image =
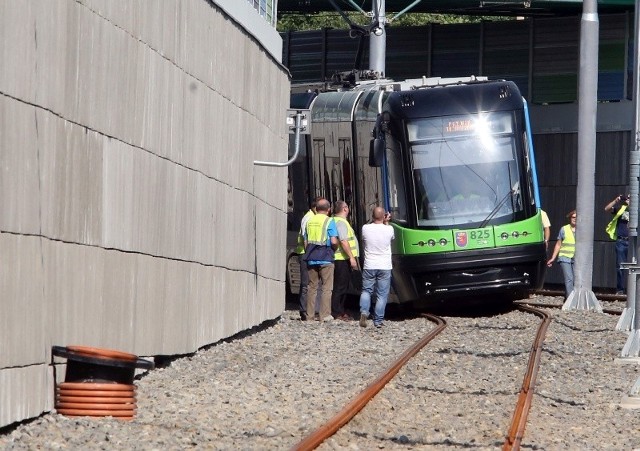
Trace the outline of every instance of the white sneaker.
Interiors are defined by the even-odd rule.
[[[330,315],[327,316],[323,318],[323,322],[329,322],[334,320],[334,317]]]

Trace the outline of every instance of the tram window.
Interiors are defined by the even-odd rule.
[[[409,134],[417,140],[411,143],[412,170],[416,196],[415,203],[418,225],[432,227],[447,227],[482,222],[489,216],[498,221],[512,217],[514,213],[523,209],[520,189],[516,137],[512,132],[512,116],[508,113],[494,113],[490,122],[480,120],[478,114],[462,117],[421,119]]]
[[[490,152],[475,140],[471,139],[441,140],[433,140],[414,146],[414,150],[413,154],[415,167],[435,167],[456,166],[462,164],[475,164],[492,163],[510,161],[514,160],[514,140],[511,136],[493,137]]]
[[[386,151],[387,158],[389,186],[389,203],[392,216],[396,221],[406,221],[407,217],[407,213],[405,189],[405,185],[402,167],[402,162],[398,143],[391,137],[387,135],[387,153]]]
[[[531,205],[535,204],[535,199],[533,193],[533,176],[532,169],[530,161],[530,147],[526,132],[524,132],[522,136],[525,152],[524,158],[525,160],[527,179],[527,188]]]
[[[517,177],[511,177],[511,171],[506,162],[500,165],[468,167],[462,166],[455,167],[433,168],[414,170],[414,177],[416,188],[416,210],[419,226],[448,226],[458,224],[481,222],[496,209],[495,218],[510,217],[514,212],[522,210],[521,197],[518,193],[519,186]]]

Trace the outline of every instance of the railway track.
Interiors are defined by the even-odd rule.
[[[551,319],[548,313],[537,308],[522,304],[517,307],[531,313],[541,318],[541,322],[536,334],[532,347],[527,368],[510,427],[503,448],[505,450],[519,449],[525,430],[529,410],[531,406],[536,378],[540,364],[540,360],[542,352],[542,345]]]
[[[419,316],[390,317],[383,329],[362,328],[355,322],[300,322],[297,311],[287,311],[280,319],[264,327],[161,366],[136,382],[138,389],[138,416],[131,422],[69,418],[54,413],[11,430],[0,431],[0,449],[46,449],[54,447],[80,449],[135,449],[142,443],[150,449],[290,449],[335,415],[420,337],[438,326]],[[442,450],[455,449],[494,450],[503,448],[514,417],[514,409],[530,357],[529,352],[541,320],[533,315],[516,310],[459,315],[443,311],[448,327],[407,362],[376,396],[350,421],[320,445],[318,449],[385,450],[427,449]],[[618,407],[638,377],[636,365],[620,365],[617,361],[627,335],[615,330],[617,316],[588,312],[548,310],[563,305],[560,297],[533,296],[528,302],[537,302],[554,316],[545,342],[533,400],[521,443],[521,449],[640,449],[640,426],[636,411]],[[604,302],[602,306],[622,311],[620,302]]]
[[[367,411],[360,413],[379,394],[390,381],[394,381],[396,393],[401,386],[411,392],[419,391],[436,396],[440,389],[443,395],[456,393],[443,387],[447,384],[433,377],[428,370],[430,365],[437,364],[434,354],[451,353],[455,355],[469,355],[473,358],[492,358],[490,353],[485,355],[483,350],[468,350],[464,343],[454,341],[444,345],[449,349],[437,348],[430,354],[420,351],[441,336],[448,341],[446,331],[448,323],[445,318],[433,315],[426,315],[427,319],[435,325],[372,383],[353,399],[337,414],[294,446],[291,450],[313,450],[338,432],[342,437],[337,440],[339,446],[343,446],[355,436],[360,444],[364,438],[358,431],[358,423],[379,421],[376,416],[388,409],[376,405]],[[524,376],[515,407],[512,402],[507,401],[495,407],[500,409],[501,422],[506,424],[507,412],[514,412],[502,446],[504,450],[519,449],[524,434],[528,412],[532,402],[533,388],[538,370],[544,337],[551,317],[542,310],[526,305],[518,305],[517,309],[521,312],[532,314],[540,318],[530,350]],[[498,330],[507,330],[507,336],[514,332],[498,316],[497,325],[490,324],[492,320],[487,318],[478,318],[476,324],[477,334],[472,334],[475,340],[483,336],[487,339]],[[437,441],[425,442],[415,438],[411,438],[411,434],[398,433],[390,440],[402,445],[438,445]],[[416,423],[415,430],[420,430],[420,423],[428,423],[430,417],[440,415],[436,408],[432,410],[428,408],[415,416]],[[521,361],[525,353],[521,350],[507,350],[503,355]],[[414,379],[419,372],[423,372],[416,379],[431,380],[421,387],[404,379]],[[415,368],[409,368],[409,372],[415,373],[413,378],[398,374],[403,368],[407,368],[410,362]],[[514,375],[507,364],[506,371],[515,381],[522,373],[517,363],[518,370]],[[403,419],[397,422],[402,430],[412,430]],[[509,400],[514,397],[507,395],[518,390],[507,391],[499,397]],[[485,444],[491,448],[497,446],[496,437],[492,437],[491,442]],[[427,398],[416,402],[422,406],[429,406]],[[480,348],[483,340],[477,340],[472,344]],[[418,395],[410,393],[408,399],[420,399]],[[491,396],[491,391],[481,389],[485,396]],[[468,390],[472,388],[459,385],[459,390]],[[464,364],[449,361],[457,368]],[[409,360],[418,354],[417,362]],[[428,365],[420,361],[425,359],[431,363]],[[464,439],[457,443],[465,447]],[[387,402],[396,396],[388,395]],[[392,411],[397,410],[391,400]],[[522,329],[518,325],[516,333]],[[448,430],[447,435],[455,435]],[[452,375],[451,367],[447,372]],[[490,435],[495,436],[495,429]],[[533,324],[527,329],[535,328]],[[495,415],[488,412],[489,417]]]

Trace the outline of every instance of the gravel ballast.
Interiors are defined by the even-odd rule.
[[[278,320],[155,369],[138,380],[138,416],[132,421],[64,417],[53,412],[0,434],[0,449],[195,449],[254,450],[290,448],[331,417],[389,366],[401,354],[434,325],[422,317],[387,321],[382,329],[358,327],[358,321],[301,322],[296,311],[286,311]],[[539,319],[532,314],[513,311],[478,317],[446,316],[449,326],[402,370],[351,424],[321,445],[320,449],[500,449],[509,425]],[[619,406],[639,376],[637,365],[617,363],[628,334],[614,330],[619,317],[595,312],[547,310],[554,316],[547,334],[532,408],[522,444],[524,449],[632,449],[640,447],[640,411]],[[561,304],[562,298],[535,296],[530,301]],[[602,303],[604,307],[622,309],[623,304]]]

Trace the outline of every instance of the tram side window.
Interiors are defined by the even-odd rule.
[[[530,159],[530,144],[525,131],[522,137],[524,143],[525,153],[525,164],[527,177],[526,177],[528,193],[531,205],[535,204],[533,177],[532,169]]]
[[[398,143],[391,136],[387,135],[386,144],[387,142],[387,152],[386,150],[387,159],[389,187],[389,199],[390,211],[394,220],[403,222],[407,220],[407,211],[404,179],[400,149]]]
[[[312,182],[313,189],[311,197],[312,198],[319,196],[326,197],[331,203],[331,184],[330,175],[327,169],[326,153],[325,148],[325,143],[324,139],[313,139],[313,152],[311,160],[312,174],[313,179]]]

